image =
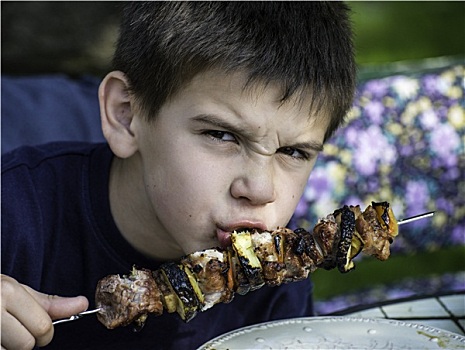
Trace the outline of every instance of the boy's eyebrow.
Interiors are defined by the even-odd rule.
[[[314,151],[315,152],[322,152],[324,149],[324,145],[320,143],[311,141],[309,142],[304,142],[293,144],[286,147],[290,147],[298,149],[310,149]]]
[[[208,124],[225,129],[233,133],[240,135],[250,135],[251,137],[251,132],[244,128],[236,125],[234,125],[213,115],[206,114],[202,114],[194,117],[193,120],[196,121]]]
[[[194,116],[193,120],[196,121],[208,124],[225,129],[233,133],[240,135],[248,135],[252,136],[252,133],[246,129],[239,126],[233,125],[213,115],[205,114]],[[290,145],[285,146],[300,149],[310,149],[316,152],[322,152],[324,148],[323,144],[318,142],[312,141],[307,142],[300,142]]]

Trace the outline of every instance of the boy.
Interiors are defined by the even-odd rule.
[[[314,163],[326,140],[341,123],[352,102],[355,70],[347,8],[341,3],[305,2],[288,3],[262,2],[135,2],[126,6],[114,60],[114,70],[103,79],[99,91],[102,126],[108,145],[58,143],[16,150],[3,159],[2,183],[2,348],[11,349],[47,345],[59,349],[103,348],[108,349],[191,349],[224,332],[253,323],[312,314],[310,280],[274,288],[264,287],[245,296],[236,296],[230,304],[217,305],[185,324],[174,313],[149,318],[144,329],[137,334],[129,327],[108,331],[92,316],[53,328],[51,320],[70,316],[91,307],[97,281],[108,274],[127,274],[133,265],[156,270],[163,261],[177,260],[184,254],[203,249],[230,244],[230,232],[239,228],[273,229],[287,224],[301,196]]]

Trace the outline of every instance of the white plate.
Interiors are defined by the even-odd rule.
[[[384,319],[376,319],[345,317],[312,317],[310,318],[298,318],[264,323],[238,329],[220,336],[201,346],[198,350],[267,349],[307,349],[416,349],[465,349],[465,336],[428,326],[407,322]]]

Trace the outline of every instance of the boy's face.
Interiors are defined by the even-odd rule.
[[[245,79],[241,74],[227,75],[210,72],[196,76],[191,83],[179,92],[162,107],[155,122],[150,123],[137,116],[136,129],[146,204],[155,223],[153,233],[162,238],[174,252],[160,252],[159,256],[174,258],[194,251],[228,244],[230,232],[239,228],[248,227],[272,230],[288,223],[301,196],[324,140],[328,116],[309,116],[310,98],[299,102],[293,99],[283,104],[279,103],[280,91],[275,85],[261,86],[243,90]]]

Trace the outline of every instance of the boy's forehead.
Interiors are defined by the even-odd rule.
[[[258,100],[266,94],[272,94],[273,98],[272,102],[280,107],[288,107],[297,108],[300,113],[308,113],[309,119],[320,118],[323,120],[329,120],[331,113],[320,101],[314,89],[310,86],[304,86],[297,90],[291,95],[283,99],[286,89],[283,83],[277,80],[271,81],[267,81],[264,79],[253,79],[247,71],[243,70],[229,72],[219,69],[211,69],[197,74],[182,87],[179,92],[186,91],[218,94],[239,91],[242,96],[252,100]]]

